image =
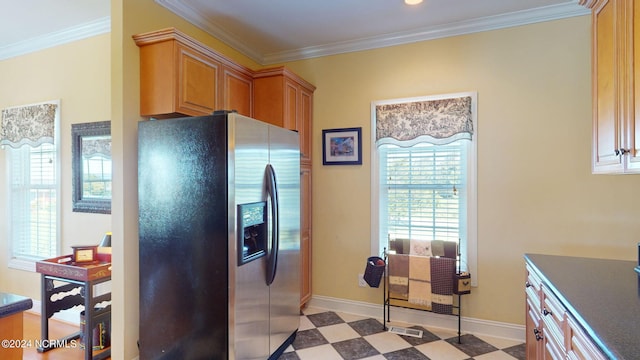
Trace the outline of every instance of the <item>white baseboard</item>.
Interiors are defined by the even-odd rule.
[[[520,341],[525,342],[525,326],[520,325],[466,317],[461,317],[461,330],[462,334],[480,334],[495,337]],[[441,328],[457,332],[458,325],[456,316],[444,315],[435,313],[392,306],[390,310],[390,317],[393,322],[401,322],[420,326]],[[309,304],[312,307],[347,313],[379,319],[381,322],[383,318],[383,306],[379,304],[375,304],[336,298],[321,296],[313,296]]]

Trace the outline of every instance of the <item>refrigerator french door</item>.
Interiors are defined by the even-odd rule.
[[[220,112],[210,116],[140,122],[139,127],[139,166],[140,316],[140,359],[260,359],[277,358],[294,339],[299,321],[299,246],[300,231],[299,146],[297,133],[233,113]]]

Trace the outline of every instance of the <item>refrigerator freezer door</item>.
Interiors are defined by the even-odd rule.
[[[139,350],[141,359],[196,359],[211,358],[211,354],[227,359],[228,351],[228,312],[227,249],[226,158],[226,132],[224,123],[210,121],[211,117],[140,122],[138,130],[139,261],[140,291],[140,307]]]

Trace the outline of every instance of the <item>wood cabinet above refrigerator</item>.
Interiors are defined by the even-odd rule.
[[[233,62],[177,30],[172,28],[132,36],[140,50],[140,115],[160,118],[208,115],[218,109],[235,110],[242,115],[251,116],[253,84],[251,70]]]
[[[257,71],[254,75],[254,117],[278,126],[298,131],[300,135],[300,144],[302,161],[310,164],[312,144],[311,134],[313,93],[316,90],[314,86],[284,67],[278,67]]]

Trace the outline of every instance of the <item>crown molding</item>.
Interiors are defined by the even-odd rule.
[[[207,19],[201,15],[198,11],[178,0],[155,0],[156,3],[162,6],[213,36],[238,51],[244,55],[261,64],[262,62],[262,55],[247,46],[239,39]]]
[[[285,62],[366,50],[430,40],[473,33],[493,30],[590,14],[590,10],[582,6],[578,6],[575,2],[548,6],[527,10],[447,24],[443,26],[427,27],[410,31],[328,44],[265,54],[261,54],[250,48],[239,39],[205,18],[192,8],[184,4],[179,0],[155,0],[155,2],[166,8],[212,35],[253,60],[263,65],[270,65]]]
[[[446,24],[445,26],[427,27],[411,31],[388,34],[381,36],[342,42],[319,46],[308,47],[289,51],[278,52],[264,55],[261,62],[264,65],[305,59],[373,49],[437,39],[506,28],[591,14],[591,10],[584,8],[576,8],[575,4],[561,4],[534,9]]]
[[[0,60],[3,60],[52,47],[106,33],[111,32],[111,18],[108,16],[72,27],[15,43],[0,48]]]

